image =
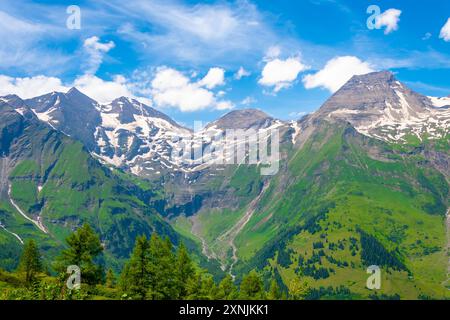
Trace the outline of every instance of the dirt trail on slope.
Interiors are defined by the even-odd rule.
[[[232,272],[234,265],[239,261],[237,254],[237,248],[234,242],[238,234],[240,233],[250,220],[255,212],[258,203],[263,195],[267,189],[270,183],[265,183],[260,193],[250,204],[245,214],[234,226],[221,236],[217,239],[220,241],[225,241],[232,249],[232,262],[229,267],[229,273],[234,279],[235,277]]]
[[[42,223],[40,215],[37,219],[38,220],[34,220],[27,216],[21,209],[14,201],[11,196],[11,185],[9,185],[8,190],[8,196],[11,203],[20,214],[26,219],[34,224],[43,232],[47,234],[48,233],[45,227]]]

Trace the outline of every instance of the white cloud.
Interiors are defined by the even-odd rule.
[[[87,74],[77,78],[71,86],[78,88],[82,92],[98,102],[102,104],[106,104],[119,97],[124,96],[134,98],[146,104],[150,105],[152,104],[150,99],[141,97],[136,97],[131,90],[132,84],[124,77],[120,75],[115,76],[111,81],[101,79],[94,75]]]
[[[379,29],[385,27],[385,34],[388,34],[398,29],[398,25],[402,11],[397,9],[392,8],[387,10],[377,17],[375,25],[375,27]]]
[[[216,104],[216,109],[219,110],[229,110],[234,108],[234,104],[230,101],[221,101]]]
[[[77,77],[73,83],[63,84],[59,78],[40,75],[35,77],[15,78],[9,77],[4,75],[0,75],[0,96],[11,94],[15,94],[24,99],[31,98],[53,92],[66,92],[72,87],[76,87],[82,92],[103,105],[121,96],[126,96],[136,99],[151,106],[152,103],[150,99],[133,94],[133,84],[124,77],[119,75],[114,77],[112,81],[104,80],[89,74]]]
[[[198,82],[193,82],[182,73],[174,69],[165,67],[161,67],[157,71],[155,76],[151,83],[153,99],[156,104],[161,107],[172,107],[177,108],[184,112],[190,112],[210,108],[222,110],[229,109],[233,107],[232,103],[227,101],[218,101],[215,93],[204,86],[210,86],[217,83],[212,81]],[[219,78],[212,77],[213,81]]]
[[[199,85],[207,87],[208,89],[212,89],[216,87],[224,84],[225,72],[225,70],[221,68],[213,67],[215,68],[210,68],[207,74],[203,79],[199,81]]]
[[[450,40],[450,18],[449,18],[446,23],[442,28],[440,32],[440,38],[447,42],[449,42]]]
[[[102,62],[105,54],[109,52],[116,45],[112,41],[105,43],[101,43],[99,38],[96,36],[88,38],[84,41],[83,47],[88,55],[89,56],[86,68],[86,74],[95,74]]]
[[[251,75],[251,73],[245,69],[245,68],[241,66],[237,72],[235,73],[234,78],[237,80],[239,80],[243,78],[243,77],[247,77]]]
[[[163,107],[167,106],[177,108],[183,111],[192,111],[210,108],[220,110],[232,109],[234,106],[232,102],[223,99],[225,92],[219,91],[217,94],[209,89],[224,81],[218,81],[223,78],[217,76],[216,72],[213,67],[206,77],[196,82],[174,69],[162,67],[158,69],[153,79],[149,81],[149,73],[137,74],[130,79],[117,75],[110,80],[104,80],[92,74],[85,74],[76,78],[72,83],[63,83],[59,78],[42,76],[42,75],[30,78],[16,78],[0,75],[0,96],[11,94],[16,94],[23,98],[30,98],[56,91],[65,93],[71,87],[75,87],[88,96],[102,104],[106,104],[121,96],[134,98],[150,106],[154,104]],[[147,80],[141,81],[144,76]]]
[[[267,48],[267,43],[273,43],[278,37],[263,15],[258,10],[257,6],[246,0],[229,3],[223,1],[214,4],[198,3],[194,5],[184,4],[178,1],[149,0],[137,0],[127,3],[117,0],[111,0],[107,2],[113,4],[115,9],[119,11],[121,16],[133,18],[120,26],[119,33],[128,41],[132,41],[138,50],[145,50],[146,54],[150,57],[149,53],[155,53],[179,61],[207,65],[219,60],[238,62],[244,58],[255,59]],[[155,32],[142,32],[139,26],[143,23],[154,27]]]
[[[321,87],[325,88],[332,92],[335,92],[347,82],[352,76],[366,74],[374,71],[369,63],[364,62],[353,56],[343,56],[334,58],[327,62],[324,68],[316,73],[307,75],[302,79],[306,89]]]
[[[67,91],[69,88],[63,85],[60,79],[53,77],[47,77],[42,75],[33,77],[17,78],[9,77],[4,75],[0,75],[0,96],[11,94],[15,94],[24,99],[32,98],[33,97],[42,95],[54,91]]]
[[[262,76],[258,83],[264,86],[273,87],[275,92],[279,92],[281,89],[290,87],[297,78],[299,73],[307,69],[308,67],[302,63],[298,57],[293,58],[289,58],[285,60],[281,60],[277,58],[266,63],[265,67],[264,67],[262,72]]]

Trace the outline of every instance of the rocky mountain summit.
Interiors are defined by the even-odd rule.
[[[385,71],[359,76],[355,76],[338,91],[314,114],[314,118],[327,118],[342,119],[349,122],[361,133],[379,139],[392,142],[405,142],[409,139],[438,139],[444,137],[449,133],[450,125],[450,110],[444,106],[449,102],[448,98],[436,98],[424,96],[413,91],[396,79],[392,73]]]

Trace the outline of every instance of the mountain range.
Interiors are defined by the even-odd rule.
[[[27,100],[14,95],[0,97],[0,265],[13,269],[23,239],[36,238],[49,258],[62,245],[65,235],[87,221],[100,233],[110,265],[118,269],[133,247],[136,236],[156,231],[171,238],[175,244],[184,241],[201,263],[218,275],[228,272],[237,277],[253,268],[276,279],[285,289],[294,277],[301,275],[310,280],[312,286],[338,292],[341,287],[348,288],[354,296],[363,298],[372,294],[365,286],[367,266],[377,265],[383,268],[383,294],[408,298],[429,297],[448,297],[448,227],[446,217],[449,206],[450,160],[449,141],[450,119],[450,98],[427,97],[413,91],[396,79],[392,73],[386,71],[353,77],[315,112],[295,121],[281,121],[255,109],[233,111],[197,131],[183,127],[161,112],[134,99],[121,97],[106,105],[100,104],[74,88],[65,93],[55,92]],[[279,169],[275,175],[260,175],[264,164],[226,163],[225,158],[199,159],[179,152],[180,144],[206,142],[206,147],[227,150],[242,145],[246,141],[210,138],[224,135],[229,130],[254,130],[266,135],[275,130],[279,131]]]

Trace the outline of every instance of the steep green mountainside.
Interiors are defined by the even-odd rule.
[[[317,125],[314,132],[304,143],[302,148],[293,151],[288,161],[287,170],[274,178],[260,200],[253,216],[236,239],[240,260],[236,269],[240,271],[255,267],[280,275],[286,286],[297,275],[309,278],[314,287],[345,286],[357,295],[367,297],[371,292],[365,288],[367,266],[378,265],[384,270],[382,293],[389,295],[398,294],[403,297],[416,298],[420,295],[427,296],[442,296],[447,292],[441,284],[447,279],[448,260],[445,216],[449,203],[449,179],[424,155],[431,150],[436,150],[435,145],[442,142],[429,142],[418,147],[391,145],[362,135],[345,123],[331,123],[324,121]]]
[[[190,230],[203,240],[209,257],[221,261],[223,268],[238,276],[256,267],[268,276],[275,276],[282,287],[286,288],[298,276],[307,279],[316,296],[338,296],[345,292],[341,298],[367,298],[375,293],[365,288],[368,275],[365,270],[372,265],[378,265],[382,270],[382,287],[379,298],[405,298],[444,297],[448,292],[446,286],[448,261],[445,217],[449,203],[448,151],[448,137],[438,140],[426,140],[420,144],[391,144],[359,134],[350,124],[340,121],[315,121],[310,124],[307,118],[302,125],[315,127],[306,135],[298,148],[284,142],[280,173],[274,177],[262,178],[258,173],[259,168],[254,166],[231,167],[227,184],[241,200],[238,206],[201,210],[192,218],[179,217],[173,220],[175,226],[188,234]]]
[[[160,216],[152,206],[161,196],[152,191],[152,186],[141,181],[139,185],[125,174],[108,169],[91,157],[81,144],[41,123],[29,111],[21,115],[4,103],[0,108],[0,150],[1,154],[0,195],[0,262],[1,266],[10,269],[16,265],[21,249],[21,242],[29,238],[37,238],[48,259],[61,247],[67,235],[82,224],[88,222],[99,233],[106,252],[106,258],[109,265],[118,267],[124,259],[128,257],[137,236],[144,234],[148,236],[155,231],[164,236],[168,236],[176,244],[182,238]],[[187,239],[187,245],[194,248],[195,244]]]

